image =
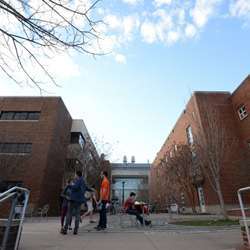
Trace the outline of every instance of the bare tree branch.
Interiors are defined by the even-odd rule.
[[[95,49],[93,45],[97,43],[100,38],[100,34],[96,27],[102,21],[92,19],[92,12],[101,0],[67,0],[63,1],[59,0],[38,0],[34,1],[28,0],[0,0],[0,15],[1,19],[0,30],[0,68],[9,78],[17,83],[25,81],[17,76],[21,71],[25,79],[42,92],[45,90],[41,87],[41,83],[49,82],[57,85],[52,72],[43,64],[42,57],[50,57],[59,52],[74,50],[80,53],[87,54],[94,56],[105,54]],[[39,72],[34,74],[30,69],[37,67]],[[11,71],[12,67],[16,71]]]

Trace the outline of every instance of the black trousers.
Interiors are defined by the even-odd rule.
[[[131,215],[135,215],[137,219],[140,223],[142,226],[143,224],[143,218],[139,212],[135,209],[127,209],[127,211],[126,212]]]
[[[101,209],[99,213],[100,215],[98,227],[105,228],[107,227],[107,212],[106,207],[107,201],[103,201],[105,200],[101,201]]]

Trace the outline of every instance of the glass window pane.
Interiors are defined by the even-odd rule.
[[[15,112],[14,119],[15,120],[26,120],[27,118],[27,112]]]
[[[84,148],[85,142],[85,141],[81,134],[79,134],[79,144],[80,144],[82,148]]]
[[[12,120],[14,116],[14,112],[11,112],[5,111],[1,113],[1,120]]]
[[[30,143],[26,143],[24,147],[24,152],[22,153],[31,153],[32,149],[32,144]]]
[[[28,115],[28,120],[39,120],[40,116],[40,112],[29,112]]]
[[[14,143],[10,143],[9,145],[9,149],[8,153],[16,153],[17,151],[18,144]]]
[[[188,143],[192,145],[194,141],[192,131],[192,127],[190,126],[186,129],[187,135]]]
[[[10,149],[10,144],[8,143],[4,143],[3,148],[3,153],[9,153]]]
[[[3,153],[3,149],[4,143],[0,143],[0,153]]]

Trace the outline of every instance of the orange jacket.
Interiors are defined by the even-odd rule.
[[[107,201],[109,200],[110,190],[110,185],[109,181],[105,176],[103,180],[102,180],[100,192],[100,199],[102,200]]]

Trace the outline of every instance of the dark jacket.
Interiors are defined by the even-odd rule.
[[[86,202],[86,200],[84,195],[86,191],[91,191],[86,185],[84,180],[83,177],[78,178],[75,182],[71,187],[71,191],[70,200],[76,202],[80,203],[81,204]]]
[[[66,207],[68,204],[69,199],[70,201],[71,191],[71,185],[67,185],[61,194],[61,197],[62,207]]]

